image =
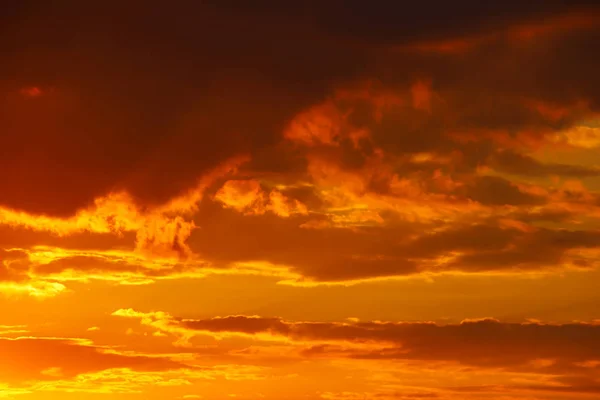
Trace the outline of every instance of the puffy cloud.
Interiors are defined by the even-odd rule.
[[[297,199],[289,199],[275,187],[270,192],[266,192],[262,189],[259,181],[255,180],[229,180],[217,191],[214,197],[218,201],[229,207],[246,214],[255,214],[259,215],[269,211],[281,217],[289,217],[292,213],[307,214],[307,207]]]

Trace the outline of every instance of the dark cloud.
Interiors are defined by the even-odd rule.
[[[273,215],[244,215],[236,211],[224,208],[212,201],[203,201],[197,218],[199,229],[195,230],[189,240],[190,248],[202,257],[217,264],[240,261],[265,261],[290,266],[306,277],[318,280],[329,280],[333,281],[391,275],[414,273],[417,267],[413,262],[400,257],[398,243],[416,229],[406,224],[392,228],[367,228],[356,231],[345,229],[307,229],[299,226],[308,221],[310,217],[298,217],[283,219]]]
[[[321,30],[343,38],[352,38],[372,44],[394,44],[410,42],[416,39],[434,39],[451,35],[462,36],[479,32],[492,31],[512,23],[525,22],[532,19],[548,17],[564,11],[588,8],[595,4],[590,1],[533,1],[525,4],[515,1],[505,2],[502,6],[493,4],[483,4],[474,0],[463,0],[450,3],[441,3],[430,0],[417,3],[401,4],[380,0],[367,5],[359,0],[335,0],[324,3],[314,0],[296,3],[284,3],[273,0],[263,0],[255,2],[251,5],[234,0],[209,2],[232,13],[242,11],[249,14],[270,15],[285,19],[296,17],[312,23]]]
[[[459,324],[440,325],[432,323],[362,322],[345,323],[321,322],[289,322],[274,318],[233,316],[203,320],[186,320],[170,322],[190,330],[252,334],[267,333],[277,336],[283,336],[300,341],[380,342],[383,347],[379,350],[349,350],[350,357],[422,360],[455,361],[471,365],[516,367],[528,364],[536,360],[551,360],[574,363],[600,358],[598,340],[600,333],[600,325],[577,323],[556,325],[535,323],[506,323],[491,319],[464,321]],[[304,354],[309,355],[326,354],[344,349],[344,344],[317,345]]]
[[[139,205],[138,212],[152,221],[148,206],[164,202],[194,185],[201,176],[235,155],[250,154],[251,160],[240,168],[235,179],[256,179],[264,191],[276,190],[308,207],[303,216],[244,215],[209,199],[230,176],[214,178],[194,220],[196,227],[187,243],[190,222],[172,214],[174,225],[132,228],[122,236],[81,233],[60,237],[35,231],[0,227],[0,244],[4,247],[46,245],[93,250],[114,247],[192,256],[190,249],[219,267],[238,261],[265,261],[288,266],[305,278],[318,281],[335,281],[414,274],[431,268],[436,258],[451,255],[457,259],[436,269],[470,271],[509,270],[517,266],[532,269],[558,265],[573,248],[596,246],[596,233],[540,230],[527,225],[541,220],[564,221],[573,213],[546,209],[553,197],[533,194],[506,178],[480,175],[480,168],[491,168],[500,173],[542,177],[555,175],[574,178],[597,176],[598,170],[589,166],[539,162],[529,154],[547,144],[549,135],[570,127],[597,111],[596,69],[600,61],[589,49],[598,32],[592,23],[598,14],[583,2],[510,2],[501,8],[469,1],[450,5],[380,3],[378,7],[357,2],[299,3],[259,2],[251,7],[235,2],[186,2],[167,8],[135,1],[126,4],[66,2],[15,5],[6,15],[5,61],[0,67],[0,131],[0,205],[40,213],[67,216],[109,191],[128,190]],[[39,267],[39,274],[76,270],[151,273],[131,263],[90,258],[67,258]],[[422,42],[458,41],[469,44],[460,51],[424,50]],[[305,117],[308,139],[288,134],[290,124]],[[352,221],[364,201],[376,222]],[[418,211],[406,210],[412,204],[430,204],[433,215],[422,219]],[[512,228],[499,224],[498,209],[515,220]],[[311,125],[311,118],[333,124],[329,133]],[[453,209],[452,216],[436,216],[437,206]],[[354,199],[331,200],[338,194]]]
[[[489,176],[477,177],[473,184],[466,187],[466,196],[471,199],[486,205],[496,206],[509,205],[539,205],[546,202],[543,196],[538,196],[522,192],[518,187],[507,180],[499,177]]]
[[[460,268],[489,269],[518,268],[539,268],[556,266],[564,258],[566,251],[574,249],[592,249],[600,246],[600,231],[575,231],[563,229],[552,230],[548,229],[539,229],[529,234],[523,235],[514,241],[513,245],[498,251],[475,253],[465,255],[458,258],[454,265]]]
[[[432,230],[436,225],[390,219],[385,226],[359,227],[354,229],[327,227],[312,229],[302,226],[313,217],[303,216],[284,219],[271,215],[244,215],[231,209],[226,209],[211,201],[203,201],[198,216],[198,229],[194,231],[189,240],[190,248],[201,257],[218,265],[225,263],[248,261],[265,261],[290,267],[305,278],[318,281],[338,281],[414,274],[432,269],[436,271],[460,271],[473,272],[503,270],[510,271],[517,267],[540,269],[557,266],[569,250],[580,248],[593,248],[600,245],[600,234],[596,231],[576,231],[533,228],[523,224],[527,230],[511,226],[502,226],[497,222],[470,224],[459,224],[442,229]],[[459,252],[455,261],[436,267],[430,265],[436,258]]]
[[[557,39],[536,48],[501,42],[493,52],[484,46],[461,58],[388,52],[390,48],[421,40],[459,37],[504,29],[515,24],[528,24],[582,9],[586,2],[512,2],[500,8],[469,1],[451,5],[431,4],[392,5],[388,2],[367,6],[361,2],[311,2],[292,4],[266,2],[249,7],[237,2],[187,2],[168,8],[141,1],[88,3],[67,1],[50,3],[32,2],[10,7],[4,17],[3,56],[0,106],[3,134],[0,158],[1,204],[38,213],[68,215],[110,190],[128,189],[140,203],[159,203],[193,185],[197,177],[232,155],[251,152],[260,158],[262,150],[278,144],[283,127],[296,113],[324,99],[335,86],[368,78],[393,87],[409,84],[417,77],[426,76],[444,101],[434,101],[432,117],[423,112],[384,118],[374,142],[392,151],[411,152],[457,147],[445,137],[447,130],[493,128],[518,131],[524,128],[556,129],[572,122],[569,115],[563,120],[550,122],[521,104],[524,96],[566,104],[573,100],[588,99],[595,106],[597,58],[588,50],[593,36],[583,34]],[[22,88],[37,88],[36,96],[23,96]],[[268,166],[273,169],[284,168],[285,160]]]
[[[280,21],[223,12],[199,5],[186,9],[155,7],[137,2],[125,4],[73,3],[68,7],[41,5],[11,25],[11,40],[2,69],[2,139],[2,203],[15,208],[66,216],[106,191],[125,188],[143,202],[161,202],[190,186],[206,171],[231,156],[265,147],[277,141],[286,121],[302,108],[320,100],[337,79],[354,75],[361,56],[352,49],[315,36],[310,32]],[[27,86],[39,87],[41,94],[34,98],[21,96],[20,89]]]
[[[554,176],[577,177],[591,177],[600,175],[600,170],[594,167],[590,167],[575,165],[571,165],[555,163],[542,163],[529,156],[511,151],[496,152],[490,159],[489,165],[500,171],[512,174],[530,176],[543,177]]]
[[[502,229],[495,225],[477,224],[471,225],[459,226],[437,232],[422,235],[409,243],[405,247],[408,256],[425,258],[437,256],[452,251],[485,253],[489,251],[499,250],[504,248],[524,233],[514,229]]]
[[[499,371],[510,374],[535,374],[541,379],[528,382],[511,382],[503,385],[457,386],[442,388],[451,392],[477,393],[484,392],[508,394],[513,391],[584,393],[596,393],[600,370],[597,361],[600,356],[600,324],[579,322],[555,324],[535,322],[503,322],[491,318],[467,320],[457,323],[361,321],[324,322],[291,321],[280,318],[237,315],[202,319],[176,318],[164,313],[142,313],[129,309],[116,311],[113,315],[140,319],[142,324],[188,338],[195,335],[214,334],[251,335],[259,342],[283,339],[297,345],[297,354],[305,358],[401,361],[400,367],[425,365],[429,368],[444,368],[455,363],[462,364],[459,370],[468,377],[471,373]]]

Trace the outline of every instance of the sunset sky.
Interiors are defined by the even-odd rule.
[[[304,0],[290,1],[14,0],[0,4],[0,399],[26,400],[227,400],[553,400],[600,399],[600,3],[592,1],[448,1]]]

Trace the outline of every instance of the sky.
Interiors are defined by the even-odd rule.
[[[3,3],[0,22],[0,400],[161,400],[165,399],[246,400],[564,400],[600,398],[600,54],[600,7],[594,1],[431,1],[406,2],[345,0],[257,1],[22,1]]]

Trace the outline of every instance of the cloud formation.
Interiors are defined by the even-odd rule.
[[[42,9],[16,12],[14,43],[3,68],[10,79],[2,83],[6,139],[0,208],[0,223],[10,229],[43,232],[67,238],[85,234],[112,236],[136,235],[123,244],[137,253],[181,260],[198,259],[224,269],[229,262],[267,262],[314,281],[340,281],[441,271],[479,271],[521,268],[559,269],[566,264],[594,265],[592,240],[540,251],[549,254],[544,260],[529,260],[515,243],[497,241],[496,250],[448,248],[446,252],[410,257],[407,248],[441,232],[460,232],[472,225],[507,231],[506,221],[531,235],[564,235],[540,226],[539,216],[562,215],[571,222],[590,224],[600,216],[595,183],[599,170],[595,162],[572,162],[574,155],[594,148],[598,101],[595,81],[564,60],[580,60],[581,68],[592,68],[598,61],[584,48],[597,34],[598,11],[583,4],[516,7],[492,23],[475,3],[458,7],[465,12],[454,22],[417,4],[402,16],[429,13],[427,28],[387,20],[399,10],[388,4],[373,14],[354,1],[342,8],[328,5],[245,7],[207,2],[193,7],[198,20],[186,17],[170,29],[144,23],[158,17],[158,9],[128,5],[115,17],[110,5],[47,9],[78,29],[77,39],[67,45]],[[355,9],[379,22],[375,31],[349,11]],[[580,248],[589,249],[584,260],[571,260],[568,253]],[[544,156],[544,152],[569,152],[569,160]],[[109,19],[114,29],[110,35],[97,35]],[[211,42],[206,33],[219,26],[218,42]],[[138,15],[136,27],[124,23],[132,12]],[[533,238],[521,241],[541,246],[550,242]],[[26,62],[32,68],[19,72],[13,66]],[[74,16],[84,12],[88,19],[82,26]],[[253,237],[245,245],[235,232]],[[575,196],[567,189],[580,185]],[[148,59],[149,49],[159,58]],[[5,247],[26,248],[25,243]],[[557,60],[555,54],[572,55]],[[594,231],[580,233],[593,238]],[[108,60],[122,59],[118,66]]]
[[[109,352],[110,349],[96,346],[83,339],[74,339],[23,337],[15,338],[0,338],[0,346],[3,356],[3,368],[0,368],[2,381],[11,384],[21,383],[33,380],[51,380],[57,377],[64,378],[72,378],[77,375],[96,372],[114,368],[125,368],[138,371],[160,371],[183,368],[182,364],[166,359],[137,356],[128,356]]]
[[[142,324],[175,336],[186,342],[195,337],[207,335],[220,339],[231,337],[249,337],[264,345],[277,341],[289,342],[298,349],[299,356],[305,359],[344,359],[358,361],[384,361],[457,364],[475,368],[547,375],[547,382],[537,385],[522,385],[522,389],[536,391],[585,393],[598,391],[600,348],[597,344],[600,333],[600,326],[595,323],[546,324],[541,322],[507,323],[492,319],[465,320],[458,324],[438,324],[431,322],[364,322],[360,321],[338,322],[294,322],[281,319],[239,315],[206,319],[181,319],[162,312],[138,312],[131,309],[123,309],[113,312],[115,316],[139,319]],[[464,388],[469,392],[478,390]],[[465,374],[472,370],[464,369]]]
[[[458,324],[441,325],[430,322],[417,323],[405,322],[295,322],[274,318],[265,318],[253,316],[231,316],[200,320],[175,318],[165,313],[143,313],[128,308],[114,311],[115,316],[137,318],[144,324],[178,335],[224,334],[257,335],[257,339],[288,338],[299,343],[314,341],[342,345],[348,342],[368,344],[374,342],[389,347],[373,353],[366,352],[352,356],[363,357],[455,361],[476,365],[505,366],[526,364],[532,360],[544,359],[561,360],[573,363],[582,363],[600,358],[600,349],[595,344],[600,333],[600,325],[587,323],[557,324],[545,324],[537,322],[521,323],[504,323],[494,319],[466,320]],[[310,348],[308,354],[313,351],[317,354],[329,348],[327,344]],[[501,348],[510,350],[502,353]]]
[[[0,397],[79,399],[86,395],[127,400],[134,397],[162,398],[325,399],[568,400],[597,397],[600,392],[597,310],[600,300],[592,287],[600,272],[600,56],[600,7],[591,1],[415,2],[341,0],[296,2],[208,0],[167,5],[138,0],[125,2],[64,0],[59,2],[17,2],[0,12],[0,301]],[[522,321],[531,310],[555,322]]]

